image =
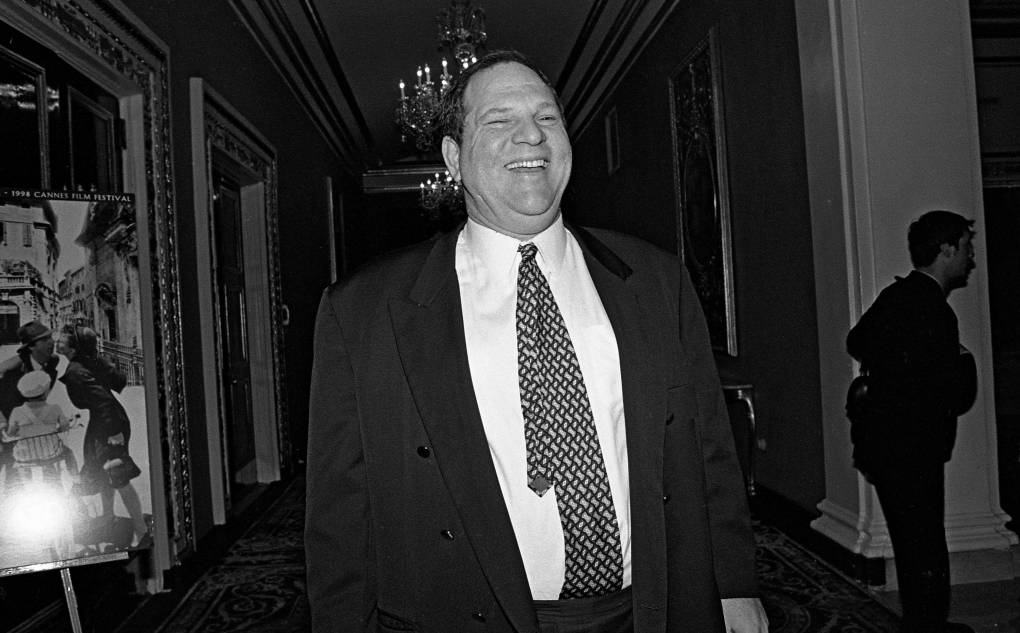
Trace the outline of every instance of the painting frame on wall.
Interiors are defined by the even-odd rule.
[[[151,527],[154,510],[148,438],[157,422],[150,414],[157,381],[150,373],[154,352],[143,336],[143,285],[152,284],[149,269],[140,264],[136,199],[133,194],[2,189],[0,195],[0,367],[6,370],[0,383],[0,571],[2,575],[105,561],[108,554],[152,546]]]
[[[146,382],[152,385],[146,399],[147,419],[151,422],[148,446],[152,477],[152,555],[145,581],[150,592],[163,591],[164,573],[194,551],[197,539],[192,479],[192,441],[185,390],[184,349],[179,271],[178,210],[172,157],[170,48],[118,0],[18,0],[0,4],[0,20],[69,61],[93,83],[118,99],[118,113],[123,122],[123,191],[134,194],[140,263],[150,281],[141,286]]]
[[[733,264],[731,222],[722,95],[717,33],[714,27],[683,59],[669,75],[669,90],[676,203],[677,250],[687,267],[705,314],[713,349],[735,357],[738,353]]]

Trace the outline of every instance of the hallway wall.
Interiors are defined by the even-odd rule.
[[[771,0],[753,3],[699,1],[679,4],[584,131],[574,139],[573,179],[564,204],[565,214],[576,222],[612,228],[637,235],[676,253],[676,206],[670,121],[668,77],[713,25],[718,27],[733,239],[738,357],[716,356],[722,372],[755,384],[759,434],[767,447],[756,454],[758,483],[812,511],[825,494],[814,277],[795,18],[793,0]],[[607,178],[603,116],[614,105],[618,113],[621,168]]]
[[[303,458],[307,419],[307,403],[314,317],[321,291],[331,281],[324,177],[333,176],[336,190],[352,188],[352,183],[343,180],[339,161],[248,30],[239,21],[229,2],[183,2],[168,0],[127,0],[125,5],[171,48],[170,75],[175,191],[177,205],[185,372],[193,476],[196,537],[201,537],[213,525],[207,483],[209,479],[200,347],[192,337],[212,324],[199,323],[195,260],[196,231],[193,202],[188,78],[200,77],[247,119],[275,147],[279,171],[278,202],[283,302],[290,308],[290,325],[285,328],[286,404],[294,455]]]

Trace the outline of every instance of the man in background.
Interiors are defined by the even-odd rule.
[[[960,343],[957,319],[946,299],[951,291],[966,286],[970,271],[974,269],[973,221],[951,212],[938,210],[926,213],[909,226],[908,243],[914,270],[884,289],[847,337],[847,349],[867,374],[863,409],[852,416],[855,465],[875,487],[889,530],[895,557],[905,633],[972,632],[967,625],[948,622],[950,588],[948,555],[944,526],[944,464],[950,459],[956,435],[957,416],[969,409],[976,391],[976,374],[973,358]]]

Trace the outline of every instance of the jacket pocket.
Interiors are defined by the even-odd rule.
[[[380,610],[377,613],[377,629],[378,633],[389,633],[397,631],[419,631],[414,622],[384,611]]]
[[[666,423],[671,426],[678,422],[686,425],[694,421],[698,414],[698,408],[695,389],[691,383],[667,388],[667,400]]]

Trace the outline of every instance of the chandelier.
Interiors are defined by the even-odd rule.
[[[432,80],[429,64],[418,66],[416,82],[409,95],[404,80],[399,80],[400,98],[395,114],[395,121],[400,130],[403,143],[412,138],[417,149],[424,153],[437,149],[438,114],[440,99],[449,88],[452,78],[447,69],[447,61],[444,57],[438,86]],[[451,6],[440,11],[435,18],[438,29],[437,37],[441,49],[445,46],[463,70],[476,60],[476,50],[486,42],[485,19],[483,8],[472,6],[470,0],[451,0]]]
[[[482,8],[472,6],[470,0],[451,0],[451,7],[440,11],[436,17],[439,42],[448,46],[454,58],[460,62],[462,68],[466,68],[477,60],[475,54],[476,48],[484,45],[487,35],[485,28],[485,14]]]
[[[462,201],[461,188],[459,183],[453,179],[448,170],[444,170],[442,177],[439,173],[434,173],[434,179],[428,179],[420,184],[420,206],[428,211],[432,211],[443,208],[454,208],[460,205]]]
[[[426,64],[417,68],[417,79],[410,97],[405,91],[406,85],[403,80],[399,80],[400,100],[395,115],[396,122],[400,129],[402,141],[406,142],[409,137],[414,138],[415,146],[422,152],[427,152],[435,148],[438,123],[438,113],[440,100],[449,88],[452,77],[448,72],[445,57],[442,61],[442,70],[438,91],[431,77],[431,68]]]

